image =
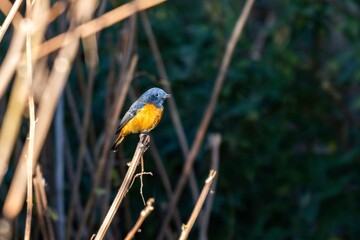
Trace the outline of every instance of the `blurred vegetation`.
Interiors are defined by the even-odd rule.
[[[210,221],[209,239],[357,239],[360,234],[360,194],[359,190],[360,176],[360,111],[360,3],[355,0],[280,0],[268,1],[258,0],[255,4],[236,49],[227,76],[209,131],[222,133],[221,158],[214,206]],[[228,39],[243,5],[243,0],[204,1],[174,0],[151,9],[148,14],[163,57],[188,140],[191,145],[209,97]],[[104,30],[99,37],[99,66],[96,78],[92,106],[93,129],[98,136],[104,131],[104,104],[106,92],[106,73],[113,63],[115,49],[119,48],[118,30],[127,23],[121,23]],[[178,141],[165,103],[165,114],[159,125],[152,133],[174,187],[181,172],[183,161]],[[138,76],[131,85],[136,95],[153,86],[160,86],[155,64],[145,33],[138,18],[136,48],[139,55]],[[154,177],[145,176],[144,195],[156,198],[156,208],[142,228],[140,239],[150,239],[144,236],[155,236],[160,223],[155,220],[161,217],[161,207],[168,201],[149,153],[145,157],[145,170],[155,172]],[[117,156],[112,176],[114,197],[123,175],[120,168],[132,154],[138,137],[128,137],[123,145],[124,156]],[[200,187],[208,172],[211,154],[208,145],[204,143],[194,168]],[[83,109],[77,71],[85,71],[83,66],[75,65],[68,83],[74,92],[79,92],[75,97],[81,115]],[[142,207],[137,182],[129,194],[131,215],[134,220]],[[178,206],[184,223],[194,206],[188,188]],[[91,187],[89,176],[84,173],[81,184],[81,195],[84,202]],[[72,123],[66,124],[72,148],[76,149],[79,143]],[[50,205],[55,200],[51,198],[51,165],[47,165],[48,170],[44,173],[48,182]],[[14,160],[3,184],[9,186],[14,169]],[[111,9],[119,5],[118,1],[108,1],[107,8]],[[65,106],[66,121],[71,123],[68,106]],[[0,192],[0,201],[4,200],[6,192],[3,188]],[[83,56],[80,52],[77,63],[84,63]],[[72,185],[68,181],[66,191],[70,194]],[[190,238],[197,238],[196,227]],[[128,98],[124,109],[128,107],[132,100]],[[1,59],[6,50],[1,46]]]
[[[235,53],[210,131],[222,133],[223,137],[218,187],[216,191],[215,205],[210,224],[211,239],[356,239],[360,232],[355,223],[360,220],[359,189],[359,118],[360,44],[360,4],[356,1],[257,1]],[[238,1],[172,1],[161,7],[167,8],[165,14],[159,7],[152,12],[152,23],[159,41],[175,94],[190,142],[201,116],[224,50],[224,46],[242,6]],[[161,148],[165,157],[170,176],[176,175],[178,168],[173,161],[181,164],[181,160],[176,160],[177,149],[168,149]],[[204,175],[208,168],[208,157],[205,147],[197,162],[197,170]],[[150,53],[140,45],[141,65],[153,70]],[[164,123],[156,134],[165,134]],[[355,17],[346,10],[357,12]]]

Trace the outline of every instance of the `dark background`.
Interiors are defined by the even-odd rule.
[[[359,94],[360,70],[360,3],[354,0],[286,0],[260,1],[255,3],[236,48],[210,125],[194,166],[194,171],[200,190],[208,173],[211,164],[211,151],[207,138],[212,133],[221,133],[220,163],[214,203],[209,226],[209,239],[357,239],[360,234],[359,154],[360,148],[359,118],[360,100]],[[236,21],[243,8],[244,1],[234,0],[207,0],[199,1],[178,0],[166,2],[147,11],[156,38],[161,52],[188,142],[191,146],[210,97],[226,46]],[[91,130],[97,140],[104,134],[106,119],[104,108],[108,94],[106,86],[109,70],[119,71],[117,65],[122,59],[118,52],[122,45],[121,37],[130,22],[124,21],[102,31],[98,40],[99,63],[96,74],[91,109]],[[139,55],[138,66],[121,117],[134,99],[147,89],[154,86],[163,87],[141,22],[137,16],[135,46],[133,52]],[[152,133],[152,139],[157,147],[174,188],[183,168],[183,158],[174,127],[171,121],[167,102],[162,121]],[[153,171],[154,177],[144,176],[144,198],[156,197],[155,210],[144,223],[138,239],[155,239],[168,200],[150,153],[145,154],[145,171]],[[125,206],[121,208],[112,227],[113,237],[119,236],[117,231],[126,232],[136,219],[143,206],[136,182],[128,194]],[[125,140],[119,153],[114,154],[113,168],[109,170],[111,186],[110,200],[114,197],[124,175],[125,163],[130,160],[138,140],[137,136],[130,136]],[[81,117],[83,113],[83,94],[79,78],[87,76],[83,51],[81,47],[68,81],[68,86],[74,94],[77,109]],[[51,127],[43,155],[49,156],[40,158],[47,183],[49,203],[55,221],[53,166],[51,158],[55,154],[53,149],[54,131]],[[68,145],[74,154],[71,167],[76,168],[76,153],[79,145],[68,104],[64,99],[65,122]],[[186,222],[194,205],[188,186],[178,205],[182,222]],[[89,171],[86,167],[81,179],[80,192],[81,201],[84,205],[92,186]],[[17,158],[13,157],[1,191],[0,200],[4,201],[16,163]],[[102,197],[99,197],[94,213],[95,230],[101,221]],[[72,184],[65,174],[65,206],[69,204]],[[25,210],[17,218],[18,234],[22,239]],[[24,141],[29,126],[24,119],[20,138]],[[2,59],[10,39],[7,35],[1,44]],[[117,1],[108,1],[105,9],[110,10],[122,4]],[[197,224],[189,238],[194,239],[198,238]],[[88,140],[89,147],[95,146],[94,141]],[[125,215],[128,222],[122,220]]]

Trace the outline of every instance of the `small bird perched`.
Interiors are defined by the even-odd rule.
[[[151,88],[141,95],[131,106],[122,119],[116,133],[118,136],[112,148],[113,152],[117,150],[124,137],[132,133],[147,133],[154,129],[160,121],[163,111],[163,103],[166,98],[170,97],[170,94],[168,94],[163,90],[159,88]]]

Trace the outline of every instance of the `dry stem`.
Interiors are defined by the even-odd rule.
[[[201,218],[199,238],[200,240],[204,240],[208,239],[207,232],[208,232],[208,228],[210,217],[211,210],[213,205],[215,194],[210,194],[205,204]],[[212,156],[211,169],[213,169],[217,172],[218,172],[220,159],[219,153],[219,149],[221,144],[221,134],[217,133],[215,133],[210,135],[208,139],[209,141],[209,145],[211,146],[212,150]],[[215,179],[212,184],[212,190],[213,192],[216,188],[217,179]]]
[[[30,240],[31,226],[32,215],[33,203],[32,199],[33,197],[33,187],[32,182],[33,168],[33,164],[35,129],[35,111],[33,94],[31,93],[32,83],[32,78],[33,68],[32,64],[31,41],[31,35],[29,27],[26,38],[26,53],[27,71],[28,87],[30,88],[29,93],[28,101],[29,109],[29,116],[30,120],[29,127],[29,142],[28,146],[27,167],[27,209],[25,231],[25,235],[24,240]],[[31,8],[31,0],[26,0],[26,8],[27,6],[26,13],[27,21],[31,21],[30,18]]]
[[[0,165],[0,186],[7,170],[9,161],[20,127],[23,110],[25,106],[28,92],[28,88],[25,77],[18,75],[14,81],[13,88],[8,101],[7,109],[2,122],[0,133],[0,154],[1,158]],[[4,60],[0,68],[0,99],[5,92],[7,86],[11,79],[16,68],[19,64],[19,60],[21,56],[21,51],[25,41],[26,34],[24,28],[26,24],[21,24],[22,28],[15,30],[14,39],[12,42]]]
[[[208,105],[206,109],[198,130],[193,144],[187,159],[180,178],[178,182],[176,187],[175,192],[169,204],[168,210],[163,223],[160,230],[159,235],[157,239],[163,239],[164,234],[167,227],[171,219],[179,199],[186,183],[194,162],[197,154],[199,150],[212,116],[215,109],[216,105],[222,86],[224,82],[228,67],[234,51],[237,42],[242,32],[245,23],[248,17],[253,4],[255,0],[247,0],[244,7],[242,12],[239,17],[237,21],[233,32],[229,40],[221,65],[220,69],[218,73],[213,91]]]
[[[129,189],[131,188],[136,178],[139,177],[140,179],[140,194],[142,198],[144,205],[146,205],[146,204],[143,194],[143,180],[142,176],[145,175],[149,175],[153,176],[152,172],[145,172],[144,169],[144,163],[143,158],[142,156],[140,160],[141,164],[141,172],[136,174],[133,178],[133,179],[129,187]]]
[[[153,204],[155,201],[155,199],[154,198],[150,198],[146,203],[146,207],[142,210],[136,223],[134,226],[127,235],[124,240],[130,240],[134,238],[135,234],[139,231],[142,224],[147,217],[154,209]]]
[[[37,166],[35,171],[34,184],[34,188],[36,199],[36,203],[39,219],[40,227],[43,234],[44,239],[54,240],[55,238],[53,229],[48,210],[48,207],[46,195],[44,185],[45,187],[45,181],[42,174],[41,170],[39,166]]]
[[[198,200],[190,217],[187,223],[186,224],[182,226],[182,232],[179,238],[179,240],[186,240],[196,220],[205,201],[209,191],[212,183],[216,175],[216,171],[211,169],[208,177],[205,182],[205,184],[200,195]]]
[[[5,19],[2,25],[1,27],[0,25],[0,44],[8,28],[19,8],[22,2],[22,0],[16,0],[13,5],[9,13]]]
[[[8,16],[13,7],[13,5],[11,1],[9,0],[3,0],[1,1],[0,2],[0,10],[4,15]],[[23,18],[23,16],[17,11],[14,16],[11,22],[13,25],[14,29],[16,29],[18,27],[19,23]]]
[[[2,63],[0,70],[0,75],[1,79],[0,84],[0,98],[3,96],[10,81],[19,62],[20,57],[22,56],[21,53],[25,40],[26,35],[25,28],[24,30],[26,23],[22,22],[21,21],[20,28],[16,29],[10,46],[8,50],[5,58]]]
[[[115,198],[109,210],[98,231],[94,239],[97,240],[103,239],[122,201],[126,195],[128,191],[131,182],[134,177],[136,169],[139,163],[141,158],[148,147],[150,142],[150,136],[145,134],[140,134],[140,138],[132,160],[128,170],[121,185]]]

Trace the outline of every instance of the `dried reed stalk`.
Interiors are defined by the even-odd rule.
[[[203,213],[201,217],[199,238],[201,240],[206,240],[208,239],[208,235],[207,235],[210,218],[210,215],[215,195],[214,193],[213,193],[209,195],[203,210]],[[219,166],[220,158],[219,154],[221,142],[221,134],[217,133],[215,133],[210,135],[208,139],[209,143],[210,146],[212,150],[211,163],[211,169],[213,169],[217,172],[219,172]],[[216,188],[217,178],[213,180],[212,186],[212,190],[213,192]]]
[[[48,207],[47,199],[45,191],[45,181],[42,174],[41,170],[39,166],[37,166],[35,172],[34,183],[34,187],[36,202],[36,204],[41,231],[44,239],[55,240],[55,237],[52,225],[49,214]]]
[[[126,236],[124,240],[130,240],[134,238],[135,234],[139,231],[142,224],[149,215],[154,209],[153,204],[155,201],[155,199],[154,198],[150,198],[146,203],[146,207],[142,210],[136,223],[134,226]]]
[[[5,19],[3,23],[0,28],[0,44],[7,30],[19,8],[22,2],[22,0],[16,0],[13,5],[9,13]]]
[[[31,46],[31,39],[32,37],[31,28],[29,28],[26,35],[26,60],[27,78],[29,90],[28,100],[29,112],[29,122],[30,120],[29,127],[28,151],[27,160],[27,210],[26,215],[25,234],[24,239],[29,240],[31,232],[31,225],[33,205],[33,184],[32,180],[33,172],[33,166],[35,130],[35,113],[34,98],[32,93],[33,81],[32,77],[33,73],[32,57]],[[31,0],[26,0],[26,18],[28,22],[31,22],[31,15],[32,5]]]
[[[115,198],[96,235],[94,239],[99,240],[103,239],[120,205],[127,193],[130,185],[134,177],[136,169],[139,164],[142,157],[149,145],[150,141],[150,136],[146,134],[140,134],[139,138],[140,138],[128,170],[121,185]]]
[[[13,8],[14,5],[13,4],[10,0],[4,0],[0,1],[0,11],[6,16],[8,16],[10,12]],[[19,24],[22,19],[23,21],[23,19],[22,15],[18,12],[16,12],[11,22],[15,30],[17,29]]]
[[[198,200],[190,217],[188,221],[185,225],[182,226],[182,232],[179,238],[179,240],[183,240],[187,239],[190,232],[196,220],[205,201],[208,194],[213,181],[216,175],[216,171],[211,169],[208,177],[205,182],[205,184],[200,195]]]
[[[0,136],[0,154],[1,158],[0,165],[0,186],[7,170],[9,161],[20,127],[23,110],[27,99],[28,89],[26,82],[26,78],[18,75],[14,81],[13,88],[8,101],[6,113],[5,113],[1,127]],[[25,24],[22,24],[21,28],[15,31],[14,38],[0,69],[0,99],[5,90],[19,62],[21,55],[20,53],[25,43]]]
[[[254,2],[254,0],[247,0],[243,9],[243,10],[238,19],[228,43],[226,49],[215,83],[211,97],[207,107],[206,106],[205,112],[198,129],[196,135],[194,142],[188,156],[181,175],[176,186],[175,192],[169,204],[168,210],[161,227],[159,234],[157,238],[159,240],[163,239],[165,231],[171,219],[177,204],[179,200],[192,168],[194,162],[203,140],[216,106],[217,102],[232,56],[237,42],[242,32],[244,26]]]

